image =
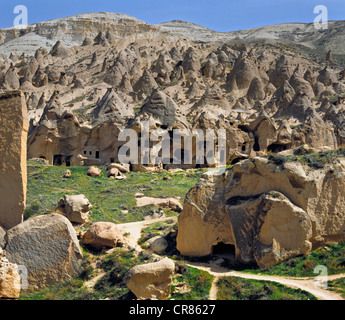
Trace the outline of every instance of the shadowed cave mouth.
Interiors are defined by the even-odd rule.
[[[239,158],[235,158],[231,163],[231,165],[237,164],[238,163],[243,160],[246,160],[248,158],[246,157],[237,157]]]
[[[235,206],[247,201],[252,201],[261,196],[259,195],[255,196],[246,196],[248,197],[241,196],[237,196],[230,198],[226,201],[226,205],[233,206]]]
[[[226,244],[222,242],[219,242],[218,244],[212,247],[212,255],[219,256],[235,256],[235,246],[230,244]]]
[[[215,259],[221,258],[223,260],[220,264],[220,266],[225,268],[229,268],[233,270],[238,270],[238,271],[249,268],[257,268],[257,265],[252,263],[244,263],[236,259],[236,249],[235,245],[227,244],[223,242],[219,242],[218,244],[213,246],[212,248],[212,252],[211,256]]]

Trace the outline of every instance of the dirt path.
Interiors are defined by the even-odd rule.
[[[227,276],[231,276],[249,279],[268,281],[273,281],[287,286],[296,289],[298,288],[306,291],[314,295],[317,299],[322,300],[345,300],[340,294],[327,290],[316,287],[314,283],[315,278],[308,278],[286,277],[279,276],[259,275],[244,273],[235,271],[231,271],[227,269],[220,267],[216,265],[203,263],[189,263],[190,266],[203,270],[208,272],[215,277],[210,292],[210,299],[215,300],[217,296],[217,283],[220,277]],[[345,274],[336,275],[328,276],[328,280],[333,280],[345,277]]]
[[[89,288],[87,289],[92,289],[98,281],[99,280],[107,273],[105,272],[100,272],[100,273],[96,275],[96,276],[89,280],[84,283],[84,287]]]
[[[214,277],[210,291],[209,296],[209,300],[217,300],[218,284],[219,279],[220,277],[216,275],[214,275]]]
[[[142,230],[146,227],[157,222],[167,220],[176,219],[177,221],[177,217],[165,217],[163,218],[151,219],[137,222],[120,224],[117,225],[119,229],[122,233],[126,235],[127,244],[134,248],[138,251],[142,251],[143,250],[138,243],[139,238],[140,240]],[[92,289],[99,279],[100,279],[107,273],[103,271],[99,271],[93,278],[89,280],[84,283],[84,287],[89,288],[87,289]],[[94,268],[97,269],[97,267]]]
[[[231,276],[249,279],[276,282],[295,289],[299,288],[299,289],[304,290],[314,295],[318,300],[345,300],[340,294],[327,290],[316,287],[314,282],[316,277],[308,278],[286,277],[279,276],[259,275],[239,272],[223,268],[216,264],[199,263],[195,262],[193,263],[189,263],[188,265],[195,268],[209,272],[214,278],[210,292],[209,297],[210,300],[217,300],[217,290],[218,292],[217,284],[220,277]],[[163,217],[165,218],[160,218],[130,223],[120,224],[117,225],[121,232],[127,235],[126,238],[129,245],[139,251],[143,250],[138,243],[138,241],[144,228],[157,222],[173,219],[177,219],[177,217]],[[333,280],[345,277],[345,274],[340,274],[338,275],[334,275],[328,276],[328,280]],[[92,286],[103,274],[99,274],[97,277],[88,283],[88,287]]]
[[[126,238],[128,244],[134,248],[139,251],[142,251],[142,247],[138,244],[138,240],[140,239],[142,230],[143,229],[148,226],[157,222],[162,221],[174,219],[177,219],[177,217],[163,217],[165,218],[160,218],[141,221],[137,222],[121,224],[117,224],[117,226],[122,233],[127,235]]]

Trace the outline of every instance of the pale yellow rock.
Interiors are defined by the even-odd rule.
[[[111,163],[108,167],[108,169],[109,171],[114,168],[118,169],[120,172],[125,173],[126,173],[130,172],[130,168],[129,164],[125,164]]]
[[[143,197],[139,197],[141,198],[136,198],[136,204],[139,208],[140,207],[148,205],[154,205],[158,207],[167,208],[169,208],[174,211],[181,212],[183,208],[183,207],[179,200],[174,198],[161,198]]]
[[[98,168],[94,166],[91,166],[87,171],[87,175],[94,177],[96,177],[100,176],[101,172],[101,169]]]
[[[271,264],[275,260],[277,264],[282,260],[286,260],[292,257],[300,255],[304,255],[310,252],[312,248],[312,243],[310,242],[312,235],[312,223],[311,219],[304,210],[294,205],[286,199],[277,199],[270,196],[266,196],[265,201],[266,204],[264,209],[267,213],[263,220],[258,239],[260,243],[265,247],[272,247],[272,251],[268,251],[262,250],[260,256],[256,256],[257,264],[264,266]]]
[[[21,279],[18,273],[18,268],[16,264],[9,262],[4,251],[0,247],[0,298],[13,299],[18,299],[20,294],[21,288]]]
[[[9,261],[15,263],[19,266],[25,266],[27,273],[27,290],[34,291],[61,282],[68,281],[78,275],[81,269],[82,257],[83,257],[76,232],[71,223],[68,219],[60,214],[55,213],[37,216],[26,220],[22,223],[8,230],[5,238],[6,242],[6,255]]]
[[[95,249],[100,249],[104,247],[112,247],[123,246],[124,242],[123,236],[119,229],[117,228],[116,224],[109,222],[97,222],[93,223],[86,233],[82,236],[81,243],[84,245],[88,245]]]
[[[0,223],[4,228],[8,229],[22,222],[26,201],[27,171],[26,165],[28,124],[27,111],[24,96],[21,91],[14,91],[5,93],[0,95],[0,187]]]
[[[345,185],[345,158],[339,158],[328,164],[324,168],[316,169],[297,161],[287,161],[282,164],[276,164],[266,158],[257,157],[253,159],[245,160],[235,165],[223,175],[219,176],[204,175],[196,186],[189,191],[186,197],[183,211],[178,220],[177,248],[183,256],[205,256],[211,254],[214,246],[221,242],[234,246],[237,261],[248,263],[256,263],[262,267],[274,265],[294,256],[305,255],[326,243],[345,240],[344,232],[345,216],[343,208],[345,201],[344,191]]]
[[[57,212],[61,213],[65,216],[72,222],[82,224],[88,222],[89,218],[89,213],[92,207],[91,203],[88,200],[85,195],[81,194],[79,195],[65,195],[58,203]]]
[[[140,265],[134,267],[128,271],[124,278],[124,281],[129,289],[136,295],[137,299],[141,300],[150,299],[161,300],[165,299],[169,297],[171,292],[172,278],[175,272],[175,264],[170,258],[166,258],[162,260],[157,262]]]
[[[107,173],[107,176],[110,177],[110,176],[117,177],[119,173],[119,170],[116,168],[110,168]]]

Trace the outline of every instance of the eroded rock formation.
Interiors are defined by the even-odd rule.
[[[0,95],[0,187],[1,192],[0,197],[0,225],[7,229],[9,229],[22,222],[26,201],[27,170],[26,166],[27,152],[27,143],[28,121],[25,101],[23,93],[19,91],[15,91],[5,93]]]
[[[343,192],[345,171],[345,158],[339,158],[328,164],[324,168],[316,169],[297,161],[275,162],[262,157],[255,158],[243,161],[235,165],[223,175],[212,175],[206,173],[197,185],[189,191],[186,197],[183,211],[179,218],[177,248],[182,255],[193,256],[205,256],[211,254],[214,246],[221,242],[234,246],[236,258],[241,263],[254,263],[262,267],[274,265],[294,256],[305,255],[326,243],[344,240],[344,227],[345,217],[342,207],[345,201]]]
[[[46,215],[34,217],[8,230],[5,237],[7,258],[12,262],[26,267],[28,274],[28,290],[32,291],[61,282],[66,281],[79,274],[82,258],[82,253],[76,233],[70,221],[65,217],[60,214],[55,213]]]
[[[0,248],[0,298],[9,299],[18,299],[20,294],[21,288],[21,280],[20,276],[18,272],[18,266],[10,262],[6,257],[6,252]]]
[[[154,299],[162,300],[168,298],[171,293],[172,278],[175,272],[175,264],[170,258],[166,258],[156,262],[150,263],[136,266],[129,270],[125,276],[124,281],[129,289],[134,293],[139,300]]]

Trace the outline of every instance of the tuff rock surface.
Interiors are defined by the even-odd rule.
[[[5,238],[6,242],[6,250],[7,258],[12,262],[26,267],[28,274],[28,290],[32,291],[61,282],[66,281],[79,274],[82,258],[82,253],[76,233],[70,221],[65,217],[60,214],[55,213],[46,215],[34,217],[29,219],[7,231]]]
[[[129,270],[125,276],[124,281],[129,289],[136,295],[137,299],[141,300],[152,299],[156,299],[160,300],[165,299],[170,296],[171,292],[172,278],[174,274],[175,270],[175,264],[170,258],[165,258],[160,261],[136,266]]]
[[[263,267],[275,265],[294,256],[305,255],[326,243],[343,241],[345,237],[345,217],[343,209],[345,202],[344,192],[345,158],[339,158],[322,168],[316,169],[298,161],[288,161],[278,164],[263,157],[255,157],[238,163],[221,175],[205,174],[196,186],[188,192],[184,205],[183,211],[178,220],[177,248],[183,256],[206,256],[212,253],[213,247],[222,242],[234,246],[236,258],[239,262],[249,264],[253,263]]]

